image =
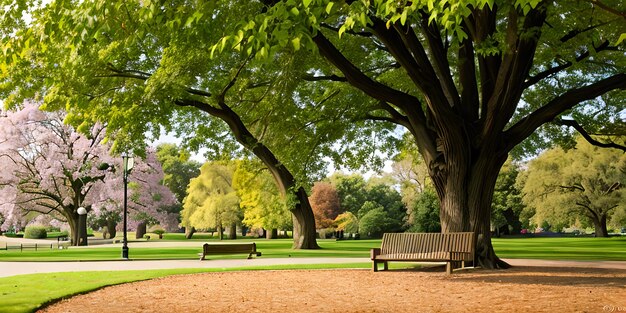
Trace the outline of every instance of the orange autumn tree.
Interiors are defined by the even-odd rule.
[[[326,182],[316,182],[312,188],[311,195],[309,198],[314,215],[317,228],[318,229],[328,228],[333,226],[334,219],[341,213],[340,208],[340,201],[338,193],[334,186]]]

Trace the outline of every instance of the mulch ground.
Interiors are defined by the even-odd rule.
[[[406,271],[396,270],[375,273],[367,270],[300,270],[228,272],[171,276],[152,280],[107,287],[94,292],[69,298],[39,311],[49,313],[56,312],[105,313],[126,312],[369,312],[626,312],[626,271],[610,269],[528,267],[516,267],[506,270],[475,270],[458,271],[448,277],[441,268]]]

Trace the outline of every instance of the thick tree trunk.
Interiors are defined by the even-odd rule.
[[[508,210],[503,211],[503,215],[507,221],[508,226],[510,226],[510,233],[515,235],[520,234],[522,225],[519,219],[519,215],[514,212],[511,208],[506,209]]]
[[[602,214],[599,218],[593,218],[593,220],[595,231],[595,237],[608,237],[607,221],[607,217],[606,214]]]
[[[491,205],[496,180],[500,169],[506,159],[506,155],[498,156],[495,151],[491,151],[478,158],[473,165],[470,154],[453,157],[448,157],[448,162],[444,163],[444,170],[440,172],[432,171],[431,175],[440,199],[441,204],[440,217],[442,232],[474,231],[476,235],[476,241],[475,266],[490,269],[510,267],[496,256],[491,243],[491,231],[490,227]]]
[[[236,228],[236,224],[233,223],[230,227],[229,229],[229,233],[228,238],[232,240],[235,240],[237,237]]]
[[[116,237],[116,231],[117,223],[113,221],[107,221],[107,226],[109,230],[110,238],[112,239]]]
[[[266,239],[277,239],[278,237],[278,230],[275,228],[274,228],[270,230],[272,231],[267,231],[266,234]]]
[[[305,190],[301,186],[296,194],[299,201],[296,205],[296,208],[292,210],[292,213],[294,221],[293,240],[294,240],[292,248],[295,249],[319,249],[319,246],[316,241],[316,237],[315,220],[313,212]]]
[[[187,239],[191,239],[196,230],[195,229],[194,227],[190,226],[186,227],[185,228],[185,238]]]
[[[86,246],[88,242],[87,239],[87,231],[86,222],[81,224],[79,220],[79,215],[76,213],[72,213],[65,216],[70,226],[70,238],[72,246]]]
[[[224,238],[223,234],[224,232],[224,231],[221,225],[218,225],[217,229],[219,240],[223,240]]]
[[[136,232],[136,239],[140,239],[143,238],[146,233],[146,226],[147,226],[145,221],[143,221],[138,224]]]

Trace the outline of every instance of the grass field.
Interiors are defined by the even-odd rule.
[[[236,242],[253,241],[257,243],[257,249],[263,253],[264,258],[309,257],[368,257],[371,248],[380,246],[380,240],[339,241],[331,240],[317,240],[322,249],[316,250],[291,250],[292,239],[261,240],[240,240],[227,242]],[[53,250],[47,249],[35,251],[31,250],[20,251],[16,250],[0,251],[0,261],[63,261],[116,260],[121,258],[121,247],[100,247],[94,246],[85,248],[79,247],[73,247],[67,250]],[[131,259],[140,260],[169,259],[197,259],[199,254],[202,250],[202,242],[198,242],[197,247],[171,247],[137,248],[143,243],[130,244],[129,255]],[[226,255],[219,258],[242,258],[242,255]]]
[[[519,238],[493,239],[494,248],[498,256],[502,258],[518,258],[564,260],[603,260],[626,261],[626,237],[599,238],[587,237],[551,237],[549,238]],[[347,240],[343,241],[327,240],[317,240],[322,249],[316,250],[291,250],[292,239],[284,239],[269,240],[261,239],[244,239],[229,242],[236,242],[253,241],[257,243],[258,250],[262,252],[264,258],[311,257],[368,257],[370,248],[380,247],[380,240]],[[61,261],[116,260],[121,258],[121,247],[109,247],[105,248],[95,246],[84,248],[74,247],[68,250],[54,250],[46,249],[37,251],[31,250],[20,251],[16,250],[0,251],[0,261]],[[138,260],[173,259],[196,259],[201,251],[201,244],[208,240],[199,240],[197,247],[176,247],[140,248],[142,243],[131,244],[130,258]],[[241,254],[229,256],[218,256],[222,258],[242,258]]]

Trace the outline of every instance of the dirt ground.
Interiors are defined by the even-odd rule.
[[[445,275],[442,268],[405,271],[397,270],[375,273],[368,270],[247,271],[243,272],[209,273],[173,276],[146,281],[107,287],[100,290],[61,301],[38,312],[99,312],[299,312],[535,312],[626,312],[626,271],[611,269],[526,267],[516,267],[511,269],[495,271],[475,269],[457,272],[449,276]]]

